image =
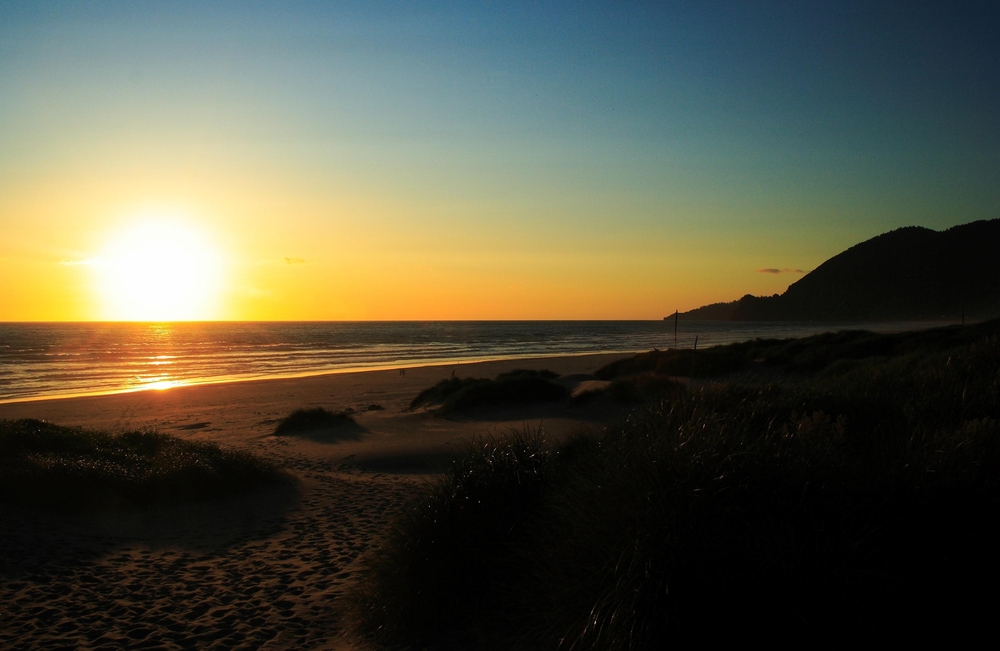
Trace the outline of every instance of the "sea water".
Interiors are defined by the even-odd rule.
[[[673,347],[690,348],[698,337],[698,348],[757,338],[788,338],[844,329],[865,329],[884,332],[926,328],[937,323],[786,323],[679,321],[675,340],[673,319],[653,321],[300,322],[109,323],[0,323],[0,402],[165,388],[190,384],[301,376],[365,369],[391,368],[499,359],[509,359],[611,352],[635,352]]]

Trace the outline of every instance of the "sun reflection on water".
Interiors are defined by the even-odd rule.
[[[179,380],[157,380],[149,381],[143,380],[143,384],[137,389],[142,390],[164,390],[181,386],[185,386],[186,382]]]

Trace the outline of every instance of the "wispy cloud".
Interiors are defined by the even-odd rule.
[[[105,260],[98,258],[72,259],[67,258],[59,261],[60,266],[104,266],[109,263]]]
[[[806,272],[802,269],[780,268],[762,268],[762,269],[755,270],[759,273],[776,274],[788,273],[792,273],[801,274]]]
[[[263,260],[256,263],[258,265],[292,265],[305,264],[306,260],[303,258],[295,256],[285,256],[287,257]]]

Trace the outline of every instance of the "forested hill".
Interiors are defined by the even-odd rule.
[[[767,297],[745,296],[737,301],[710,305],[682,314],[690,319],[761,321],[766,320],[894,320],[959,319],[963,314],[968,318],[986,318],[1000,316],[1000,218],[969,223],[940,232],[920,227],[905,227],[883,234],[854,246],[828,260],[788,288],[784,294]]]

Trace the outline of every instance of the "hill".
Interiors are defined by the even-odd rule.
[[[763,321],[804,320],[867,321],[892,320],[923,320],[997,317],[1000,313],[1000,219],[973,222],[939,232],[920,227],[907,227],[894,230],[856,245],[828,260],[788,288],[785,293],[766,297],[747,295],[733,302],[708,305],[682,314],[689,319]]]

